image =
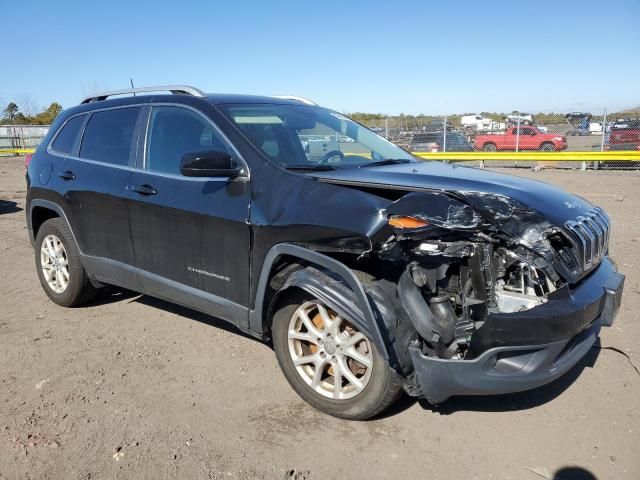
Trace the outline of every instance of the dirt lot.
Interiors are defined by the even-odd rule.
[[[636,172],[588,172],[509,170],[513,173],[555,183],[604,207],[615,220],[612,254],[627,277],[626,294],[615,327],[602,331],[602,348],[594,348],[585,360],[559,381],[531,392],[497,397],[453,399],[436,408],[405,399],[382,418],[360,423],[341,421],[316,412],[300,400],[286,383],[268,346],[238,334],[218,320],[147,297],[115,291],[85,309],[62,309],[49,301],[38,284],[24,220],[24,167],[21,159],[0,158],[0,455],[0,478],[91,479],[132,478],[269,478],[280,479],[373,478],[552,479],[590,478],[587,472],[599,479],[640,479],[640,375],[634,368],[640,365],[640,174]]]

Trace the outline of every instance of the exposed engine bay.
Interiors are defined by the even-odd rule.
[[[492,314],[515,314],[528,311],[546,303],[551,294],[572,280],[570,266],[578,263],[578,251],[565,234],[554,228],[530,211],[517,211],[518,207],[509,204],[501,198],[489,199],[499,207],[492,209],[493,219],[481,214],[466,202],[439,194],[430,194],[430,208],[439,203],[443,207],[441,216],[404,215],[408,197],[419,199],[418,194],[409,194],[389,208],[386,212],[395,234],[384,243],[377,253],[379,259],[393,263],[402,270],[397,281],[397,293],[399,301],[422,340],[422,351],[426,355],[449,359],[466,357],[474,334]],[[516,236],[517,223],[522,233]]]

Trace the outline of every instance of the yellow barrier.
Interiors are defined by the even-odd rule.
[[[411,152],[415,155],[421,158],[432,160],[467,161],[537,161],[541,162],[550,161],[554,162],[561,161],[576,161],[580,162],[593,161],[631,161],[640,162],[640,151],[630,151],[574,152],[541,152],[537,151],[513,152],[486,152],[478,151],[476,152]]]
[[[0,154],[33,154],[35,151],[35,149],[0,149]]]
[[[578,162],[593,161],[629,161],[640,162],[640,150],[636,151],[620,151],[586,152],[582,151],[570,152],[566,151],[560,152],[543,152],[535,151],[513,152],[484,152],[480,151],[468,152],[412,152],[413,155],[429,160],[468,161],[506,161],[510,160],[517,161],[550,161],[554,162],[559,161],[574,161]],[[35,152],[35,149],[0,149],[0,154],[31,154]],[[370,157],[365,154],[350,153],[350,155],[359,155],[365,157]]]

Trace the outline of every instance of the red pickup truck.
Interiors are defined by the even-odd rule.
[[[612,127],[606,149],[609,150],[640,150],[640,119],[628,120],[616,122]]]
[[[516,146],[520,150],[560,151],[567,148],[567,138],[563,135],[545,133],[538,129],[532,126],[521,126],[519,129],[519,139],[517,139],[518,133],[518,127],[510,127],[503,133],[497,133],[480,135],[476,136],[474,144],[476,150],[482,150],[488,152],[493,152],[501,150],[516,150]]]

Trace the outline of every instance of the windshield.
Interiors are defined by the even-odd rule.
[[[361,166],[387,160],[417,161],[413,156],[365,127],[336,112],[321,107],[296,105],[261,104],[257,105],[243,104],[239,105],[219,105],[226,116],[234,122],[253,144],[257,148],[268,158],[286,167],[302,166],[319,167]]]

